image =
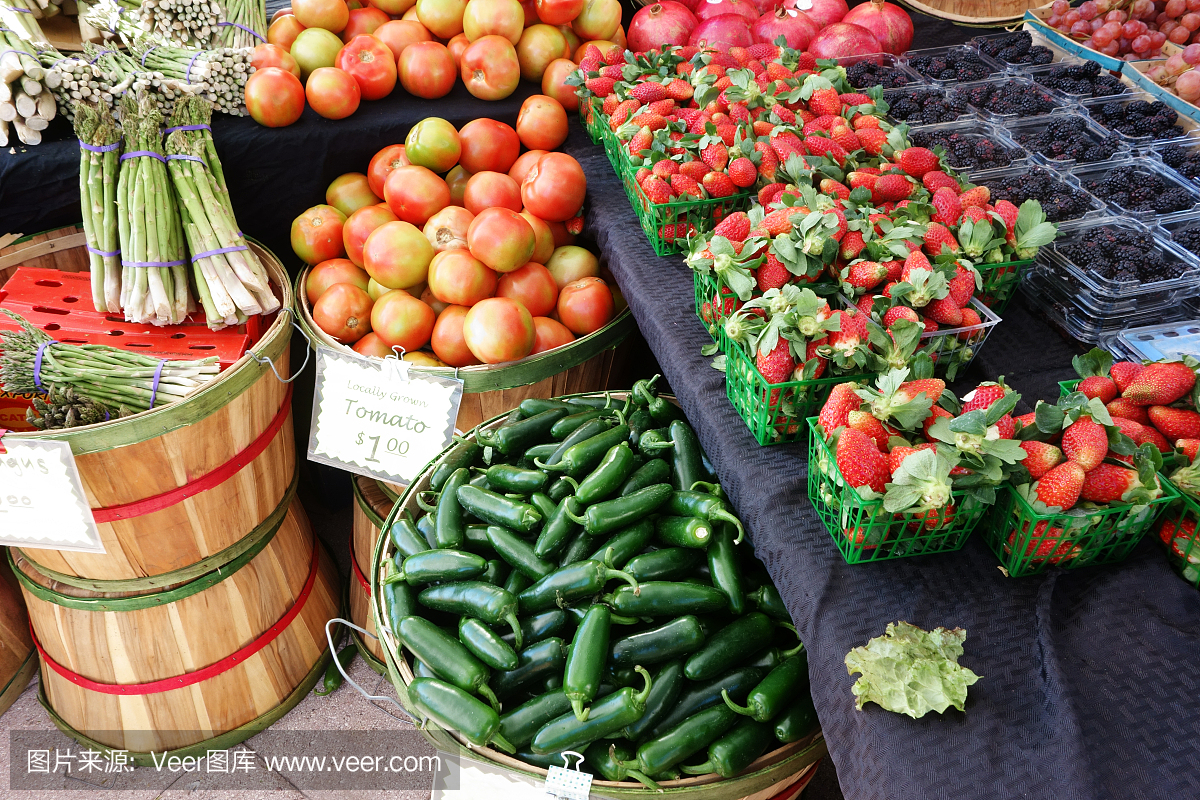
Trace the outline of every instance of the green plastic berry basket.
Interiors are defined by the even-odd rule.
[[[592,96],[581,101],[579,107],[579,114],[581,123],[588,134],[593,144],[603,144],[605,132],[608,128],[607,118],[602,111],[602,102],[600,98]]]
[[[986,541],[1011,577],[1038,574],[1051,565],[1066,569],[1117,563],[1125,559],[1164,510],[1180,496],[1177,490],[1160,474],[1163,496],[1143,505],[1117,504],[1087,508],[1092,504],[1085,503],[1065,513],[1040,514],[1009,484],[1000,491],[985,534]]]
[[[1194,587],[1200,588],[1200,536],[1197,536],[1196,527],[1200,522],[1200,505],[1194,497],[1176,489],[1180,493],[1178,499],[1172,503],[1163,515],[1162,523],[1158,528],[1157,532],[1167,552],[1168,560],[1184,580]]]
[[[982,281],[982,288],[976,292],[975,297],[996,314],[1003,314],[1028,268],[1035,263],[1033,259],[993,264],[975,264]]]
[[[720,335],[725,319],[723,303],[719,302],[714,304],[712,299],[726,297],[733,299],[735,295],[713,274],[705,274],[694,271],[695,311],[714,342],[719,342]]]
[[[1076,388],[1081,381],[1081,379],[1076,379],[1072,380],[1059,382],[1060,392],[1059,399],[1063,399],[1076,390]]]
[[[687,251],[688,237],[709,231],[728,214],[749,209],[754,193],[746,191],[725,197],[696,200],[676,200],[660,204],[651,203],[635,180],[637,168],[625,160],[623,169],[618,170],[630,202],[648,239],[656,254],[663,256]],[[623,158],[618,150],[618,160]]]
[[[959,550],[980,522],[988,505],[960,490],[950,493],[953,511],[944,522],[940,512],[929,512],[926,516],[889,513],[884,510],[882,497],[867,500],[853,487],[846,484],[820,427],[817,417],[810,417],[807,422],[811,432],[809,439],[808,488],[809,498],[846,563],[858,564],[955,551]]]

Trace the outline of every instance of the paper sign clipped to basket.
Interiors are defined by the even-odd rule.
[[[463,391],[463,381],[410,370],[408,363],[395,358],[371,359],[349,356],[318,346],[313,411],[308,450],[309,460],[395,483],[409,483],[429,461],[439,454],[451,441]]]
[[[69,443],[62,441],[8,437],[0,440],[0,544],[36,549],[49,549],[104,553],[104,547],[87,501]]]
[[[593,776],[578,769],[582,764],[584,759],[583,755],[573,751],[567,751],[561,754],[563,758],[567,763],[567,767],[551,766],[547,768],[546,792],[549,798],[557,800],[588,800]],[[573,769],[570,765],[571,757],[577,757],[578,761]]]

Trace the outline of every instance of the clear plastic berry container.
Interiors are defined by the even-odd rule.
[[[943,86],[980,80],[1007,71],[1005,66],[975,49],[965,45],[955,45],[907,51],[901,58],[902,63],[929,83]],[[931,72],[925,59],[945,59],[946,57],[955,58],[965,58],[980,65],[979,76],[970,76],[963,79],[958,77],[948,78],[940,78]]]
[[[948,116],[954,112],[949,110],[937,119],[927,121],[920,111],[911,113],[906,110],[907,105],[900,102],[906,97],[923,110],[928,99],[933,98],[944,103],[948,102],[947,90],[941,87],[926,85],[914,85],[901,89],[884,91],[884,98],[889,107],[887,118],[893,123],[902,122],[912,127],[959,122],[978,119],[976,112],[965,104],[956,116]]]
[[[1146,150],[1144,154],[1163,164],[1166,168],[1185,181],[1200,182],[1200,130],[1192,130],[1182,138],[1152,143]]]
[[[1090,145],[1102,145],[1106,139],[1112,139],[1109,134],[1086,117],[1067,110],[1061,110],[1057,113],[1036,117],[1005,122],[1004,129],[1013,142],[1024,147],[1030,154],[1033,161],[1049,166],[1057,170],[1066,170],[1078,163],[1106,163],[1115,159],[1129,158],[1129,145],[1119,140],[1111,142],[1117,149],[1107,158],[1092,162],[1082,161],[1065,151],[1059,154],[1039,143],[1036,139],[1051,129],[1054,124],[1063,124],[1063,120],[1079,120],[1070,124],[1079,126],[1078,136]]]
[[[1182,313],[1178,306],[1169,304],[1147,305],[1143,311],[1097,316],[1075,303],[1070,295],[1045,273],[1037,269],[1025,277],[1021,288],[1029,302],[1040,310],[1060,332],[1079,341],[1089,344],[1097,344],[1117,334],[1128,324],[1146,324],[1146,322],[1181,317]]]
[[[1003,129],[981,120],[967,121],[921,126],[910,131],[909,137],[913,144],[930,148],[940,145],[945,148],[944,161],[957,172],[966,175],[993,170],[1026,166],[1031,155],[1023,148],[1012,141]],[[961,153],[951,144],[955,141],[963,142],[970,148],[970,152]],[[977,145],[989,143],[993,146],[990,151],[980,150]],[[949,139],[956,136],[956,140]]]
[[[1012,122],[1044,116],[1075,106],[1073,101],[1036,84],[1031,80],[1023,76],[1006,75],[982,81],[957,84],[949,89],[951,98],[957,97],[965,100],[972,109],[983,119],[1006,125]],[[993,90],[1010,87],[1019,87],[1031,97],[1037,97],[1037,110],[1015,110],[1011,112],[998,109],[990,102],[986,101],[981,103],[973,102],[973,96],[987,88]]]
[[[876,53],[866,55],[846,56],[835,59],[837,65],[847,70],[847,79],[851,86],[860,91],[879,85],[883,86],[884,90],[925,85],[925,78],[902,63],[900,58],[889,53]],[[871,74],[877,70],[886,70],[894,78],[883,83]],[[859,76],[859,70],[865,71],[865,75]],[[859,64],[864,66],[851,70]]]
[[[1061,223],[1089,219],[1105,215],[1107,211],[1105,204],[1073,183],[1067,176],[1031,162],[1023,167],[1015,167],[972,174],[971,181],[978,185],[986,185],[991,191],[991,203],[1004,199],[1018,206],[1027,199],[1038,199],[1051,222]],[[1042,189],[1041,193],[1036,195],[1031,192],[1036,189]]]
[[[1094,63],[1072,58],[1070,61],[1062,61],[1058,63],[1028,68],[1022,72],[1035,82],[1059,96],[1078,103],[1097,98],[1120,97],[1132,91],[1132,88],[1108,71],[1101,69],[1099,74],[1109,76],[1101,84],[1107,89],[1113,89],[1107,94],[1096,95],[1094,90],[1078,91],[1060,86],[1050,85],[1048,81],[1063,68]]]
[[[1036,273],[1040,282],[1048,284],[1053,291],[1067,302],[1081,319],[1091,320],[1094,326],[1123,328],[1136,316],[1141,317],[1144,325],[1159,319],[1169,319],[1177,317],[1163,315],[1180,306],[1189,293],[1200,291],[1200,285],[1166,290],[1154,290],[1118,298],[1099,298],[1089,292],[1078,291],[1078,282],[1064,279],[1062,272],[1047,259],[1030,272]]]
[[[1133,103],[1154,104],[1157,98],[1146,92],[1132,92],[1115,97],[1097,98],[1085,101],[1080,105],[1094,124],[1102,130],[1109,131],[1131,146],[1134,150],[1142,151],[1153,145],[1179,141],[1185,138],[1189,132],[1198,126],[1195,122],[1163,104],[1163,108],[1168,112],[1176,115],[1176,121],[1172,127],[1173,131],[1166,131],[1156,134],[1136,134],[1120,130],[1105,123],[1110,120],[1102,114],[1100,108],[1112,103],[1120,104],[1122,108],[1121,118],[1126,121],[1129,117],[1128,108]]]
[[[1024,33],[1029,35],[1031,47],[1039,47],[1049,51],[1051,60],[1042,64],[1028,63],[1022,63],[1018,61],[1010,61],[999,54],[993,55],[985,51],[984,43],[994,41],[1013,35],[1008,32],[980,35],[970,40],[967,45],[978,50],[998,63],[1003,65],[1010,71],[1021,72],[1049,64],[1064,62],[1080,62],[1084,60],[1063,49],[1047,38],[1034,31],[1016,31],[1015,33]]]
[[[1195,355],[1200,352],[1200,320],[1191,304],[1185,303],[1180,310],[1185,317],[1178,321],[1161,321],[1157,324],[1142,326],[1131,325],[1103,340],[1102,344],[1115,358],[1135,361],[1148,360],[1175,360],[1186,354]]]
[[[1070,170],[1078,185],[1093,194],[1117,214],[1151,223],[1161,217],[1174,216],[1200,208],[1200,188],[1193,182],[1184,180],[1171,170],[1165,168],[1161,162],[1146,157],[1135,157],[1092,165],[1077,165]],[[1128,178],[1123,184],[1133,188],[1127,199],[1124,194],[1104,191],[1103,184],[1110,178]],[[1168,204],[1168,199],[1178,198],[1180,202]],[[1135,197],[1134,193],[1142,193],[1146,197]],[[1176,190],[1185,194],[1176,196]],[[1171,198],[1165,197],[1170,192]]]

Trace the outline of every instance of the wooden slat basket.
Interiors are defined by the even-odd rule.
[[[27,610],[16,579],[7,564],[0,564],[0,714],[4,713],[22,693],[37,670],[38,663],[30,632]]]
[[[371,613],[371,589],[367,576],[375,548],[384,526],[384,519],[388,517],[394,504],[379,482],[365,476],[355,476],[353,483],[355,502],[353,509],[353,527],[351,541],[351,576],[347,584],[348,604],[351,621],[375,635],[376,631]],[[351,629],[349,633],[365,662],[381,675],[386,671],[382,646],[378,639],[362,635]]]

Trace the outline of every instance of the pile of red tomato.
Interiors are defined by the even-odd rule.
[[[426,118],[411,129],[403,145],[386,146],[371,159],[367,172],[341,175],[328,186],[326,204],[311,207],[292,222],[291,241],[295,253],[311,267],[304,286],[314,321],[327,334],[364,355],[384,357],[395,352],[416,363],[457,367],[513,361],[570,343],[609,324],[621,302],[601,276],[597,257],[575,243],[566,223],[577,223],[587,187],[583,169],[571,155],[549,151],[565,138],[566,114],[550,97],[534,96],[525,103],[516,129],[496,120],[478,119],[457,130],[443,118]],[[546,106],[562,115],[561,130],[541,116]]]
[[[625,46],[620,0],[351,0],[293,0],[291,7],[277,12],[268,31],[267,42],[256,47],[251,62],[256,69],[244,87],[247,109],[256,121],[273,128],[295,123],[307,102],[320,116],[338,120],[354,114],[362,100],[376,100],[389,95],[398,84],[410,94],[431,100],[448,94],[460,76],[472,96],[494,101],[511,96],[521,78],[541,83],[543,92],[573,112],[579,105],[573,87],[566,84],[586,44],[597,43],[605,53],[614,44]]]

